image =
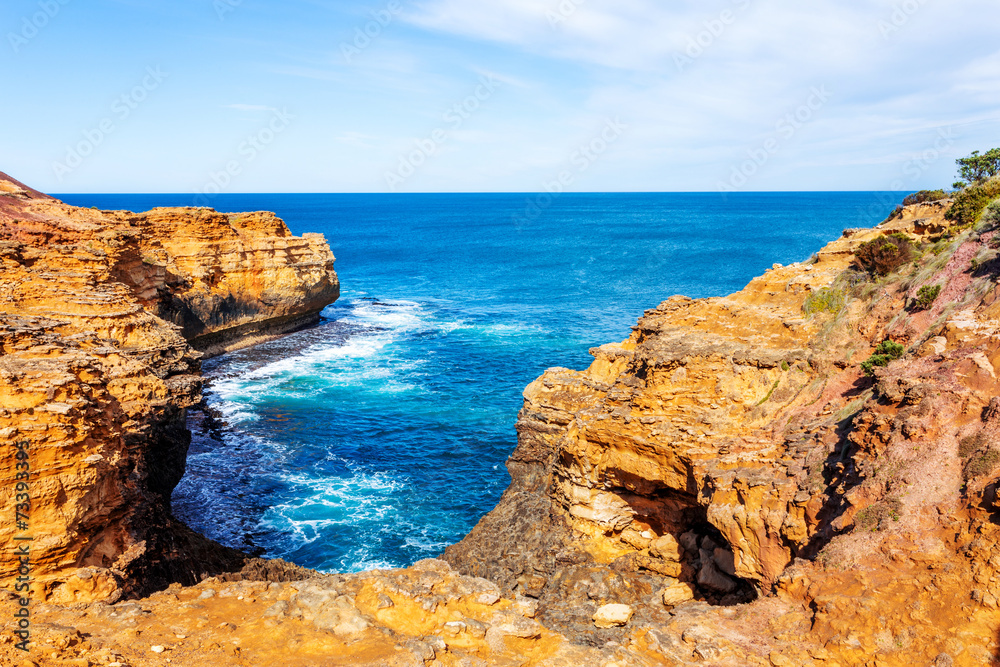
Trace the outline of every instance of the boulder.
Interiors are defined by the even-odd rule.
[[[601,628],[605,628],[620,627],[626,625],[631,619],[634,612],[630,606],[621,604],[608,604],[599,608],[593,616],[593,620],[596,627]]]

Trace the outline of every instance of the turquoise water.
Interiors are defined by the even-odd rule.
[[[804,260],[847,227],[877,225],[901,197],[882,193],[740,193],[723,198],[715,194],[566,194],[539,210],[524,211],[536,195],[219,195],[211,204],[222,211],[273,210],[297,233],[324,232],[334,250],[344,293],[340,301],[325,310],[321,326],[207,362],[209,416],[194,414],[190,423],[195,433],[186,476],[173,494],[174,512],[191,526],[223,542],[323,570],[346,571],[405,565],[436,554],[463,536],[494,505],[510,481],[503,464],[517,442],[514,426],[523,388],[550,366],[585,368],[590,347],[624,339],[641,313],[676,293],[700,297],[732,293],[773,264]],[[191,195],[64,195],[63,200],[76,205],[142,210],[161,205],[191,205]]]

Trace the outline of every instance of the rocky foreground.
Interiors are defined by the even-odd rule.
[[[18,586],[17,536],[31,535],[30,653],[17,648],[23,592],[1,602],[0,663],[51,665],[327,665],[621,667],[664,665],[985,665],[994,662],[1000,629],[999,529],[1000,393],[994,364],[1000,357],[999,212],[990,210],[976,228],[956,229],[944,218],[949,200],[904,208],[874,230],[849,230],[806,262],[769,271],[730,297],[698,300],[674,297],[644,315],[627,342],[598,347],[587,371],[552,369],[526,389],[516,449],[508,464],[514,481],[495,510],[441,557],[403,570],[329,576],[227,550],[189,531],[169,517],[168,494],[181,476],[186,448],[183,409],[199,399],[198,349],[216,351],[301,325],[337,294],[331,254],[321,238],[292,239],[282,223],[268,214],[230,216],[202,209],[158,209],[143,215],[73,209],[8,180],[0,182],[0,430],[6,446],[0,487],[6,555],[0,568],[8,592]],[[915,259],[887,277],[871,277],[853,267],[860,244],[891,232],[906,235],[916,250]],[[23,450],[32,469],[30,527],[25,533],[14,524],[17,465]],[[902,357],[865,375],[860,366],[886,339],[903,345]],[[915,304],[921,286],[942,286],[931,303]]]

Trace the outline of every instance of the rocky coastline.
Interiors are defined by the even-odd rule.
[[[0,427],[4,449],[0,497],[5,517],[16,517],[18,472],[30,467],[30,507],[24,527],[3,521],[0,665],[287,665],[621,667],[664,665],[986,665],[997,655],[1000,608],[998,501],[1000,410],[1000,289],[997,284],[1000,216],[993,210],[972,228],[960,228],[945,218],[950,199],[902,207],[876,229],[848,230],[805,263],[775,267],[729,297],[693,300],[675,296],[645,313],[627,341],[596,347],[588,370],[551,369],[525,389],[517,446],[507,465],[514,480],[497,507],[442,557],[399,570],[325,576],[278,561],[257,560],[203,538],[170,517],[169,493],[182,477],[189,439],[184,412],[201,399],[200,359],[306,326],[340,294],[332,254],[321,235],[294,237],[272,213],[225,214],[206,209],[157,209],[141,214],[69,207],[0,173]],[[915,249],[912,261],[885,276],[867,276],[856,267],[861,245],[896,233]],[[887,340],[902,347],[899,357],[868,371],[862,365]],[[29,588],[20,588],[19,537],[30,537]],[[921,287],[941,286],[930,304],[917,304]]]
[[[26,453],[30,471],[30,510],[24,531],[13,521],[3,522],[0,532],[6,545],[23,535],[31,536],[32,593],[39,599],[114,598],[147,593],[177,581],[195,583],[204,574],[231,569],[246,558],[195,534],[170,516],[169,496],[183,475],[190,436],[185,423],[186,410],[201,401],[200,361],[204,357],[308,325],[340,294],[331,251],[320,234],[293,238],[284,223],[268,212],[229,216],[207,209],[157,209],[141,214],[70,207],[0,173],[0,426],[5,448],[2,496],[6,514],[15,517],[18,450]],[[0,561],[0,578],[11,591],[20,565],[15,558]]]

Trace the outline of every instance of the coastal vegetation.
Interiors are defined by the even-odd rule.
[[[980,185],[1000,174],[1000,148],[994,148],[982,154],[978,151],[974,151],[967,157],[961,158],[956,161],[959,166],[959,175],[973,185]]]
[[[862,362],[861,367],[865,375],[873,378],[875,367],[886,367],[891,361],[896,360],[902,357],[905,349],[903,345],[894,342],[890,340],[886,340],[879,344],[872,355],[864,362]]]
[[[902,502],[895,498],[890,498],[870,505],[859,511],[855,518],[855,524],[860,530],[869,531],[875,531],[886,527],[889,520],[898,522],[902,509]]]
[[[961,226],[968,226],[978,222],[988,205],[1000,197],[1000,148],[994,148],[982,153],[975,151],[965,158],[961,158],[956,161],[959,167],[959,175],[966,180],[957,182],[953,185],[959,190],[954,196],[954,204],[945,217]]]
[[[861,244],[855,254],[857,264],[873,276],[886,276],[913,259],[914,253],[912,243],[905,234],[895,233],[887,236],[883,235]]]
[[[915,308],[919,310],[925,310],[929,308],[937,298],[941,290],[941,285],[936,285],[932,286],[926,285],[919,289],[915,303]]]
[[[989,204],[1000,197],[1000,179],[995,178],[984,183],[969,185],[959,192],[955,194],[953,207],[946,213],[946,218],[963,226],[972,225],[978,221]]]
[[[843,291],[835,288],[823,288],[812,293],[807,297],[803,305],[803,311],[807,314],[812,314],[820,312],[827,312],[835,314],[841,310],[845,304],[846,298]]]
[[[948,195],[941,189],[936,190],[922,190],[916,193],[911,194],[904,198],[903,205],[906,206],[931,202],[947,199]]]

